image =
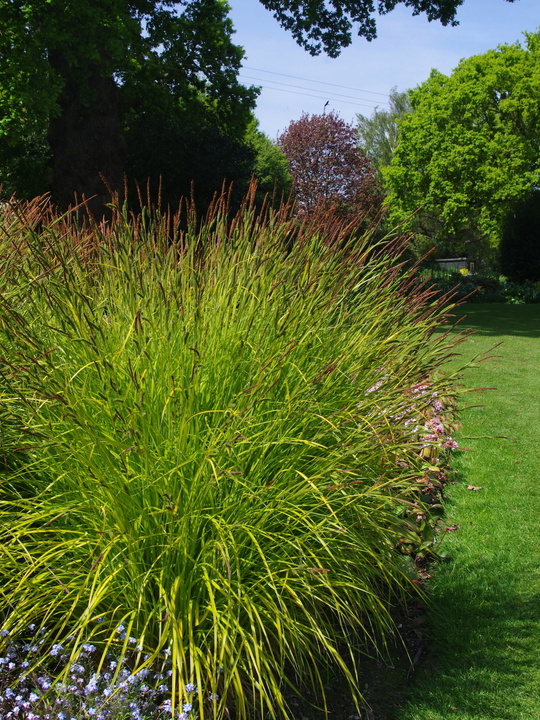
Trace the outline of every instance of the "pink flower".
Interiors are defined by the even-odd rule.
[[[382,386],[383,382],[382,380],[378,380],[372,387],[367,390],[366,389],[366,394],[372,393],[376,391]]]
[[[448,449],[458,449],[459,447],[458,443],[450,437],[444,442],[443,447],[444,447]]]

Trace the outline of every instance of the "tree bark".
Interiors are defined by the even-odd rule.
[[[52,181],[52,198],[63,211],[76,202],[86,200],[89,211],[98,219],[107,215],[107,205],[112,199],[112,194],[117,193],[121,197],[123,185],[125,148],[122,134],[120,114],[119,89],[113,77],[103,77],[96,65],[84,68],[86,76],[84,84],[75,80],[65,59],[59,55],[50,58],[51,64],[64,80],[64,88],[59,98],[60,114],[51,122],[48,138],[53,158]]]

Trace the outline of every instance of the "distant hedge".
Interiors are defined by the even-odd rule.
[[[456,271],[442,277],[435,275],[427,278],[427,282],[433,285],[440,294],[450,293],[454,300],[459,299],[474,303],[485,302],[498,302],[512,304],[519,304],[540,303],[540,282],[533,283],[532,281],[518,282],[508,279],[501,279],[493,275],[481,275],[474,273],[463,275]]]
[[[507,217],[504,227],[500,247],[500,266],[503,273],[508,279],[518,283],[540,281],[540,191],[532,191],[528,198],[517,203]]]

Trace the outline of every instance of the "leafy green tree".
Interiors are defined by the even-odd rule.
[[[0,139],[0,190],[3,198],[7,199],[14,195],[26,198],[31,198],[43,194],[47,189],[50,179],[51,151],[44,131],[38,131],[14,139],[8,143]]]
[[[33,137],[39,151],[34,170],[50,186],[57,201],[65,206],[75,194],[97,197],[98,204],[108,199],[100,175],[104,176],[113,189],[121,189],[127,151],[123,132],[124,114],[129,114],[130,87],[152,95],[155,85],[165,87],[183,110],[194,98],[209,105],[205,126],[212,126],[214,135],[224,137],[220,127],[216,128],[217,100],[230,117],[245,117],[245,110],[253,107],[256,91],[242,86],[237,79],[243,51],[231,42],[232,26],[225,0],[113,0],[0,0],[0,143],[0,163],[5,160],[4,174],[13,185],[17,185],[17,148]],[[283,27],[290,31],[298,43],[314,55],[323,51],[334,57],[350,42],[354,25],[360,35],[372,40],[376,31],[374,14],[389,12],[402,2],[416,13],[425,12],[430,20],[452,23],[461,0],[362,0],[308,0],[300,4],[294,0],[261,0]]]
[[[156,203],[158,196],[163,205],[176,206],[181,197],[192,196],[201,210],[208,205],[216,191],[220,191],[224,182],[233,184],[233,191],[236,199],[244,192],[251,176],[255,152],[245,139],[246,129],[252,121],[250,106],[225,97],[212,99],[200,92],[191,92],[178,97],[165,85],[155,83],[146,85],[142,79],[127,83],[121,88],[125,108],[123,132],[126,146],[125,170],[130,181],[144,187],[149,183],[151,200]]]
[[[371,116],[357,115],[358,125],[357,129],[360,145],[379,172],[391,163],[398,139],[399,131],[399,122],[404,115],[411,111],[411,107],[408,92],[398,92],[395,87],[389,92],[389,109],[379,109],[377,106]]]
[[[257,191],[261,202],[266,195],[279,201],[288,198],[291,191],[292,179],[287,158],[275,142],[258,129],[257,121],[253,120],[250,125],[246,137],[246,141],[252,149],[255,155],[252,172],[257,182],[258,187]]]
[[[4,147],[15,147],[28,137],[36,136],[47,141],[52,157],[52,188],[57,201],[64,205],[72,201],[73,193],[98,196],[98,202],[106,199],[105,189],[100,177],[101,173],[114,189],[122,188],[126,146],[123,134],[125,117],[131,132],[138,100],[146,104],[147,118],[151,115],[147,97],[156,102],[155,112],[163,118],[164,107],[180,110],[197,104],[198,117],[204,109],[206,123],[220,131],[227,117],[245,130],[257,91],[241,85],[236,78],[244,51],[231,42],[232,24],[227,15],[229,6],[222,0],[192,0],[183,7],[169,0],[94,0],[42,1],[0,0],[0,133]]]
[[[433,70],[428,80],[410,93],[413,112],[402,118],[400,137],[391,166],[384,173],[391,191],[391,217],[395,222],[422,208],[408,223],[446,251],[471,252],[481,243],[497,246],[503,222],[509,209],[516,200],[527,195],[540,181],[540,32],[526,35],[526,44],[503,45],[486,53],[463,60],[449,77]]]
[[[358,35],[370,40],[376,38],[376,14],[385,15],[401,3],[412,10],[414,15],[425,13],[429,20],[439,20],[443,25],[456,24],[455,17],[457,9],[464,0],[329,0],[306,0],[300,3],[296,0],[261,0],[262,4],[271,11],[282,26],[291,32],[296,41],[314,56],[324,50],[330,57],[338,56],[342,48],[348,46],[352,40],[352,32],[354,28]]]

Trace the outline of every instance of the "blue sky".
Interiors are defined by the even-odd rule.
[[[246,57],[240,78],[244,84],[263,85],[256,112],[261,129],[273,139],[304,112],[319,114],[329,100],[327,110],[334,109],[348,122],[353,122],[358,112],[369,116],[375,106],[385,107],[391,87],[405,90],[415,86],[427,78],[432,67],[449,74],[463,57],[482,53],[501,44],[522,41],[524,31],[535,31],[540,25],[540,0],[516,0],[512,3],[501,0],[465,0],[458,12],[459,27],[444,27],[438,22],[429,23],[424,16],[413,17],[410,11],[402,6],[377,20],[378,38],[370,42],[356,36],[351,46],[343,51],[339,58],[331,59],[325,56],[312,57],[298,46],[286,31],[282,30],[269,12],[256,0],[229,0],[235,30],[234,41],[244,47]]]

